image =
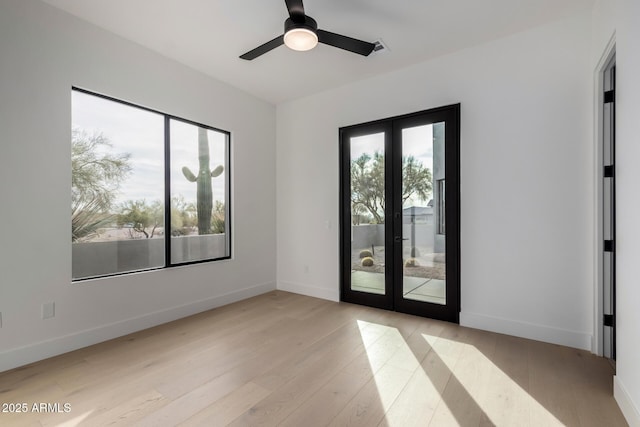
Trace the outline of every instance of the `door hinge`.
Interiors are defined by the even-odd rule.
[[[615,90],[604,91],[604,102],[605,104],[610,103],[614,103],[615,101]]]
[[[607,252],[614,252],[615,250],[614,240],[604,240],[604,251]]]
[[[615,170],[614,165],[610,165],[608,166],[604,166],[604,177],[607,178],[613,178],[615,174]]]
[[[604,326],[614,327],[614,315],[610,314],[605,314],[603,320]]]

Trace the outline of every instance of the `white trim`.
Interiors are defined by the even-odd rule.
[[[640,427],[640,411],[635,406],[619,376],[614,376],[614,380],[613,384],[614,388],[614,397],[624,416],[630,427]]]
[[[594,282],[593,286],[594,292],[594,305],[593,342],[590,349],[592,353],[602,357],[604,351],[603,336],[603,274],[603,215],[602,211],[603,201],[603,164],[602,157],[603,135],[603,77],[606,66],[615,54],[616,44],[616,35],[614,31],[594,71],[594,127],[593,134],[594,174],[594,240],[593,266]]]
[[[323,299],[336,302],[340,300],[338,290],[322,288],[315,286],[282,281],[278,281],[277,289],[280,290]]]
[[[0,372],[4,371],[92,345],[175,320],[275,290],[276,286],[274,281],[250,287],[237,291],[218,296],[120,321],[98,327],[59,337],[54,338],[25,346],[0,352]]]
[[[479,314],[466,312],[460,312],[460,325],[473,328],[530,339],[561,345],[572,347],[589,351],[591,348],[593,336],[588,333],[579,332],[556,328],[543,325],[529,323]]]

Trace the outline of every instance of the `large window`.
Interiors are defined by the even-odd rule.
[[[72,278],[77,280],[191,263],[230,258],[229,181],[229,133],[224,131],[74,88],[72,92],[72,204],[71,208]]]

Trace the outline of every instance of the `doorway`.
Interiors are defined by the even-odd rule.
[[[346,127],[340,129],[341,159],[341,300],[458,323],[460,307],[459,260],[460,256],[459,231],[459,151],[460,105],[456,104],[412,114]]]
[[[602,279],[603,287],[603,355],[612,361],[616,360],[616,267],[615,243],[616,239],[616,196],[615,173],[615,146],[616,134],[615,130],[616,114],[616,60],[614,54],[605,67],[603,73],[603,94],[602,121],[603,125],[602,144],[602,201],[602,205],[603,261],[603,275]]]

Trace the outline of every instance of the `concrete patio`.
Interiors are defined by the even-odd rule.
[[[407,299],[445,305],[445,280],[419,277],[403,276],[403,296]],[[351,277],[351,290],[384,295],[384,283],[385,277],[383,273],[378,273],[352,270]]]

